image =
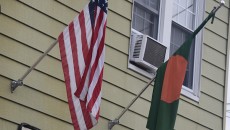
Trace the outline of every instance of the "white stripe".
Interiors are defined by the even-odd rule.
[[[97,42],[94,47],[91,61],[89,69],[87,73],[85,82],[83,86],[83,89],[80,95],[80,98],[83,99],[84,99],[88,91],[89,85],[90,72],[92,67],[92,65],[94,63],[96,55],[96,54],[93,53],[97,52],[98,47],[97,43],[98,44]],[[95,33],[98,33],[99,32],[100,39],[101,39],[103,32],[101,35],[101,27],[98,32]],[[98,8],[97,13],[97,17],[99,16],[100,8]],[[92,63],[92,60],[94,62]],[[96,18],[97,19],[98,21],[98,18]],[[96,22],[95,23],[96,25]],[[98,42],[98,39],[97,40]]]
[[[80,28],[79,19],[77,19],[73,22],[74,24],[74,31],[76,39],[77,52],[78,56],[78,62],[80,75],[82,76],[85,68],[85,63],[82,49],[82,45],[81,34]]]
[[[92,66],[95,61],[98,49],[100,43],[103,36],[104,27],[106,20],[106,15],[103,15],[103,19],[98,32],[99,33],[96,41],[94,47],[92,57],[91,68]]]
[[[98,63],[94,74],[93,77],[91,84],[90,84],[87,96],[87,106],[93,95],[93,92],[96,86],[100,76],[104,63],[104,56],[105,50],[103,46],[102,54],[100,56],[99,61]],[[107,16],[104,16],[103,19],[102,23],[100,27],[99,34],[98,38],[94,47],[93,54],[92,62],[91,63],[91,68],[95,62],[96,57],[100,42],[101,42],[103,36],[104,26],[106,19],[105,17]]]
[[[75,109],[77,117],[79,128],[80,126],[80,130],[87,130],[87,128],[85,122],[83,113],[81,107],[80,100],[78,98],[74,97],[74,101]]]
[[[91,113],[90,115],[92,124],[93,124],[93,126],[97,124],[98,122],[94,116],[93,117]]]
[[[93,92],[96,86],[99,79],[100,75],[102,72],[103,67],[104,63],[104,59],[105,55],[104,52],[105,54],[105,50],[104,47],[101,55],[99,59],[99,61],[97,67],[95,71],[95,74],[94,75],[88,91],[87,98],[87,107],[88,105],[88,104],[91,99],[93,95]]]
[[[92,35],[92,29],[90,16],[89,11],[88,5],[87,8],[84,9],[85,24],[86,32],[86,36],[88,47],[89,48],[91,43]]]
[[[74,93],[76,90],[77,85],[76,87],[76,85],[74,69],[73,59],[71,46],[70,41],[69,32],[68,28],[66,29],[65,29],[63,33],[64,35],[64,39],[66,56],[68,64],[69,72],[70,81],[71,93],[72,98],[74,106],[74,107],[76,114],[79,126],[82,130],[85,129],[87,129],[86,126],[83,116],[82,112],[81,111],[81,107],[78,103],[78,99],[75,97]]]
[[[86,77],[82,91],[80,94],[80,99],[85,99],[87,92],[88,94],[88,90],[89,86],[88,88],[89,84],[89,80],[90,76],[89,76],[91,71],[90,70],[92,68],[89,68],[89,70],[88,69]]]
[[[96,102],[95,102],[93,107],[92,110],[91,114],[92,114],[95,118],[99,110],[101,102],[101,97],[102,93],[100,92],[99,96],[97,98]]]

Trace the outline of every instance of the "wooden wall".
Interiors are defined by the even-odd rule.
[[[56,46],[24,81],[24,86],[17,88],[15,92],[11,94],[9,85],[11,81],[20,78],[26,71],[38,58],[55,40],[59,34],[67,25],[81,10],[87,4],[87,0],[0,0],[1,9],[0,16],[0,130],[16,130],[18,124],[25,122],[35,126],[44,130],[73,130],[66,95],[66,93],[58,46]],[[201,92],[200,101],[196,102],[181,95],[181,97],[175,130],[210,130],[222,130],[223,118],[223,108],[224,96],[227,46],[228,36],[228,17],[229,1],[225,0],[227,4],[218,11],[214,24],[208,24],[204,30],[204,40],[202,56],[201,81]],[[124,108],[147,83],[149,79],[127,68],[128,64],[128,52],[131,23],[132,0],[109,0],[108,22],[106,33],[106,51],[105,68],[103,80],[103,93],[99,123],[93,130],[107,130],[108,121],[117,117]],[[150,104],[153,87],[149,87],[146,91],[120,120],[120,125],[116,125],[112,130],[128,130],[132,129],[139,130],[145,130]],[[213,6],[219,4],[214,0],[206,0],[206,17]]]

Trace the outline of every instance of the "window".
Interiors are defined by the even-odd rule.
[[[133,8],[132,27],[132,34],[146,34],[151,37],[158,41],[167,47],[166,60],[174,53],[193,32],[203,20],[204,12],[204,4],[205,0],[134,0]],[[183,85],[182,94],[197,101],[199,100],[200,73],[201,63],[201,58],[202,36],[202,30],[196,37],[196,39],[192,42],[196,43],[191,47],[190,53],[189,62],[186,73],[185,79]],[[153,75],[142,68],[129,61],[128,67],[131,69],[148,77],[153,77]]]
[[[156,39],[157,39],[158,29],[159,12],[159,8],[158,3],[159,5],[159,0],[136,0],[134,3],[133,18],[132,25],[133,29],[134,29],[144,34],[146,34]]]
[[[193,32],[194,30],[195,25],[196,3],[195,5],[196,0],[173,0],[173,5],[172,24],[171,32],[170,51],[170,55],[172,55],[182,44]],[[193,74],[194,54],[194,50],[195,44],[192,44],[192,46],[190,52],[189,63],[187,67],[185,79],[183,85],[191,89],[193,88],[192,82],[193,80]]]

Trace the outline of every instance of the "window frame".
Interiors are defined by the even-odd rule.
[[[170,47],[171,33],[171,29],[173,20],[172,16],[173,6],[173,0],[160,0],[159,13],[159,19],[158,30],[157,39],[155,39],[167,47],[165,58],[165,61],[167,61],[169,57]],[[181,94],[197,102],[199,102],[200,96],[200,88],[201,68],[202,54],[203,34],[203,30],[201,30],[197,35],[195,41],[194,63],[193,74],[193,89],[190,89],[185,86],[182,86]],[[194,28],[196,29],[202,22],[204,18],[205,10],[205,0],[199,0],[199,5],[197,1],[196,3],[196,16],[195,24]],[[129,54],[128,64],[128,68],[141,74],[149,78],[153,78],[154,76],[153,74],[149,73],[130,63],[129,58],[130,60],[130,56]],[[133,0],[132,16],[133,18],[134,1],[136,0]],[[133,30],[134,31],[136,30],[132,28],[132,22],[131,25],[131,34]]]

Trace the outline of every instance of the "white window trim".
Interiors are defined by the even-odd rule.
[[[159,20],[158,31],[159,29],[158,36],[158,41],[160,42],[167,47],[165,59],[165,61],[167,61],[169,57],[170,45],[171,32],[173,5],[173,0],[161,0],[160,3],[161,6],[159,12]],[[200,96],[200,85],[201,71],[202,51],[203,36],[203,32],[202,30],[197,34],[195,43],[196,43],[194,56],[195,58],[194,62],[193,77],[193,90],[190,89],[184,86],[182,86],[181,94],[197,102],[199,102]],[[203,3],[197,4],[198,6],[196,10],[196,15],[198,16],[195,23],[195,28],[196,28],[202,23],[205,10],[205,0],[198,0],[198,1]],[[132,64],[128,61],[128,68],[137,72],[149,78],[153,78],[155,74],[149,73],[139,68]],[[131,26],[131,31],[133,31],[132,27],[132,23]],[[133,9],[132,12],[133,14]]]

